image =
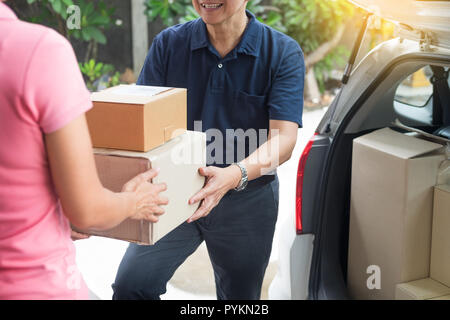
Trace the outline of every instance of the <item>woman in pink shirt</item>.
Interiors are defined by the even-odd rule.
[[[82,79],[73,50],[67,40],[51,29],[20,21],[10,9],[0,1],[0,299],[88,299],[88,292],[75,263],[75,250],[71,238],[70,221],[75,227],[105,229],[113,227],[128,217],[156,222],[158,216],[164,212],[160,205],[167,204],[167,199],[158,194],[165,189],[165,184],[155,185],[147,182],[158,173],[151,170],[135,178],[125,185],[122,193],[114,193],[103,188],[97,176],[90,139],[84,115],[91,106],[90,96]]]

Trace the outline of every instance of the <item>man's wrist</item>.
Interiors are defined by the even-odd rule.
[[[234,190],[239,191],[241,191],[245,189],[247,185],[248,181],[248,176],[246,167],[241,163],[234,163],[235,166],[238,167],[239,170],[241,174],[240,180],[238,184],[234,189]]]
[[[231,170],[232,175],[233,179],[231,184],[230,189],[234,189],[238,187],[240,183],[242,178],[242,174],[240,168],[235,164],[233,164],[229,166],[228,169]]]

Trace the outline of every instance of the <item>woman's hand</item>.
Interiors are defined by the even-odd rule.
[[[200,206],[192,216],[187,220],[189,223],[208,215],[212,209],[216,206],[225,194],[227,192],[231,189],[237,187],[241,178],[241,172],[238,166],[232,165],[225,168],[214,167],[212,166],[199,168],[199,174],[206,177],[206,183],[204,187],[192,197],[189,200],[189,204],[193,204],[202,201]]]
[[[152,222],[156,222],[160,219],[157,218],[164,213],[164,209],[159,206],[168,204],[168,199],[159,194],[167,189],[166,183],[154,184],[150,182],[158,173],[160,169],[151,169],[138,175],[126,183],[122,188],[122,192],[134,192],[137,199],[135,213],[130,217],[133,219],[144,219]]]
[[[84,239],[88,239],[90,236],[90,235],[77,232],[73,230],[71,230],[71,237],[72,241],[80,240]]]

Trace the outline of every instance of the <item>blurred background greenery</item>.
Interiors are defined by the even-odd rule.
[[[273,28],[290,36],[299,43],[304,53],[307,72],[307,80],[305,84],[305,99],[313,104],[326,104],[339,85],[339,77],[345,65],[360,25],[363,13],[346,0],[249,0],[247,8],[262,22]],[[83,75],[90,90],[97,90],[124,82],[131,82],[136,79],[136,74],[130,76],[130,69],[124,70],[123,61],[132,61],[131,54],[124,54],[125,58],[115,59],[111,55],[119,55],[120,47],[129,44],[131,24],[130,19],[130,1],[78,0],[10,0],[6,2],[18,14],[19,18],[35,23],[43,24],[53,28],[66,37],[74,45]],[[191,0],[142,0],[144,4],[144,13],[148,21],[149,27],[153,32],[148,33],[152,37],[164,28],[198,18],[198,14],[193,8]],[[372,48],[380,42],[393,37],[393,25],[375,18],[367,33],[366,51]],[[69,30],[66,25],[68,8],[72,5],[78,5],[81,13],[80,29]],[[116,41],[114,47],[110,47],[109,41]],[[324,96],[329,98],[321,102]],[[152,43],[151,37],[148,43]]]
[[[307,69],[312,67],[321,92],[325,92],[325,82],[334,68],[340,68],[344,67],[349,51],[344,45],[337,45],[343,33],[346,22],[352,18],[354,13],[354,7],[346,0],[274,0],[270,1],[256,0],[249,0],[247,9],[254,13],[260,21],[294,38],[301,46],[305,56],[311,55],[322,45],[328,46],[314,61],[308,60]],[[191,0],[181,0],[177,1],[167,0],[146,0],[146,13],[150,21],[160,18],[166,27],[198,18],[198,15],[192,6]]]

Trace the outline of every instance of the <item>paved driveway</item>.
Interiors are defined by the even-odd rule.
[[[126,242],[98,237],[92,237],[89,239],[76,241],[77,257],[77,263],[89,288],[99,299],[106,300],[111,299],[112,295],[111,285],[114,280],[117,269],[128,244]],[[203,243],[192,256],[178,269],[168,285],[166,294],[161,299],[174,299],[200,300],[215,299],[215,289],[213,271],[206,251],[206,247]],[[304,147],[314,131],[326,110],[325,108],[318,110],[305,112],[303,119],[304,128],[299,129],[297,142],[291,159],[278,168],[278,174],[280,182],[280,200],[277,226],[281,225],[287,219],[291,219],[293,228],[295,227],[294,220],[295,189],[298,160]],[[262,293],[262,299],[267,299],[267,289],[276,272],[278,253],[278,241],[280,229],[276,228],[274,238],[274,243],[269,266],[266,273]]]

